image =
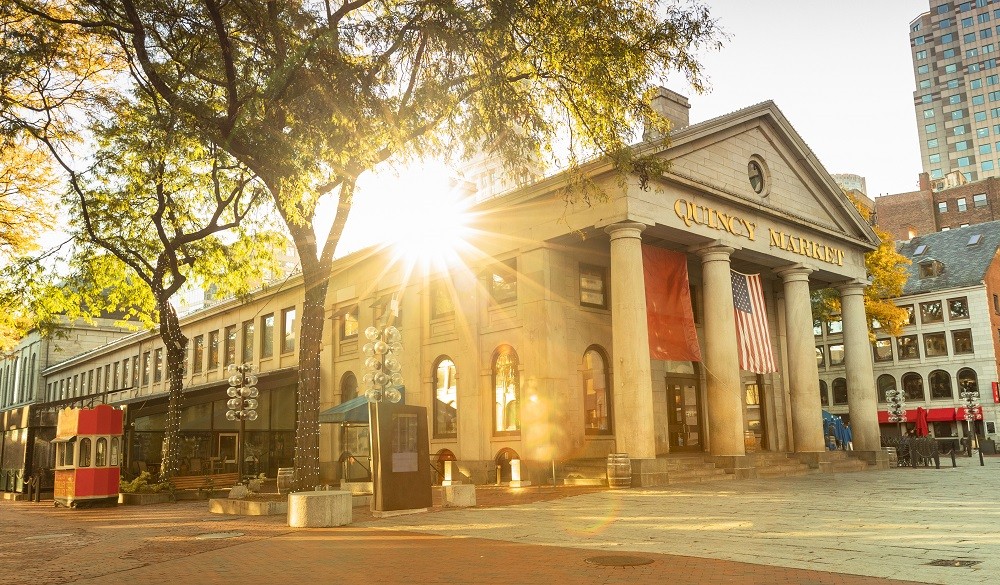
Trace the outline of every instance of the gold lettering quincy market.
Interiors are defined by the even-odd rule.
[[[679,219],[688,227],[692,225],[702,225],[715,229],[727,232],[735,236],[746,237],[751,241],[755,240],[756,223],[737,216],[718,211],[718,210],[681,199],[676,199],[674,206],[674,210]]]
[[[770,246],[828,263],[843,266],[844,250],[825,245],[805,238],[794,236],[768,228],[770,239]]]

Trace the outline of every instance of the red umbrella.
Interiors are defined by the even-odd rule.
[[[929,431],[928,432],[927,411],[922,407],[918,407],[916,410],[915,431],[918,437],[924,437],[928,435]]]

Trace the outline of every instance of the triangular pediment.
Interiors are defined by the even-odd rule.
[[[713,194],[734,204],[784,217],[790,222],[872,246],[877,245],[877,237],[805,143],[772,102],[766,102],[752,107],[682,129],[672,134],[670,145],[661,153],[671,164],[666,180],[684,183]],[[751,181],[750,161],[756,162],[763,172],[763,190],[757,194]]]

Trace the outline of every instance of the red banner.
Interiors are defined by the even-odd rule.
[[[687,258],[685,254],[643,244],[642,248],[644,280],[647,309],[647,324],[651,359],[678,361],[701,361],[701,357],[692,308],[687,267]]]
[[[1000,403],[1000,384],[997,382],[992,382],[992,390],[994,403]]]

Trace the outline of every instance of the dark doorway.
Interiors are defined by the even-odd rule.
[[[700,406],[698,381],[696,377],[676,376],[666,376],[669,444],[671,452],[703,452],[702,425],[702,415]]]

